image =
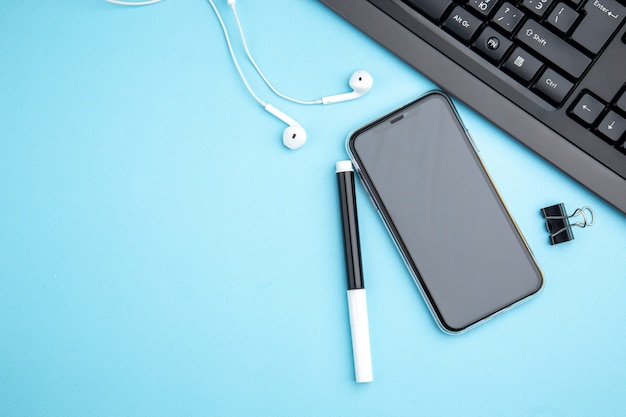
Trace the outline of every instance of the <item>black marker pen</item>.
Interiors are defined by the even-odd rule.
[[[343,230],[344,247],[348,286],[347,292],[354,363],[356,382],[369,382],[373,381],[366,295],[363,279],[355,192],[354,175],[351,160],[336,162],[336,173],[338,182]]]

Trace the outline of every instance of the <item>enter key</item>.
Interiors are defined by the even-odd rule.
[[[626,8],[614,0],[588,0],[584,7],[585,16],[572,35],[572,39],[593,54],[597,54],[615,31],[623,20],[626,13]]]

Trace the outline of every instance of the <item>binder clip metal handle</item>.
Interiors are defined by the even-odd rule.
[[[550,234],[550,239],[551,245],[557,244],[573,240],[574,236],[572,229],[574,227],[584,228],[593,225],[595,220],[593,211],[588,205],[577,209],[571,215],[567,215],[564,204],[560,203],[552,206],[546,207],[541,209],[542,216],[546,219],[546,225],[547,229]],[[570,218],[581,216],[582,220],[574,223],[570,223]]]

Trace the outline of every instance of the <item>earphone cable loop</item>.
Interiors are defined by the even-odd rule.
[[[212,0],[208,0],[219,22],[226,41],[229,53],[239,75],[245,86],[248,91],[252,96],[261,106],[265,108],[268,105],[256,95],[250,86],[246,78],[245,77],[234,52],[230,38],[225,24],[216,6]]]
[[[235,1],[229,1],[232,10],[238,27],[244,50],[250,62],[265,83],[275,94],[284,99],[302,105],[313,105],[322,104],[322,100],[320,99],[312,101],[307,101],[296,99],[282,93],[275,88],[268,79],[257,64],[248,48],[247,41],[237,11]]]

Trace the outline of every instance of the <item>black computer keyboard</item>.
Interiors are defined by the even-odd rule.
[[[626,0],[321,0],[452,94],[626,213],[626,32]]]
[[[513,1],[491,0],[401,0],[402,3],[421,13],[469,47],[473,49],[524,86],[555,106],[561,105],[623,22],[626,12],[626,8],[615,0],[570,0],[566,2],[553,0],[521,0]],[[571,108],[569,115],[586,126],[593,128],[595,132],[618,150],[626,152],[624,141],[626,129],[626,91],[620,87],[607,102],[596,98],[592,91],[585,91]],[[622,68],[622,81],[626,82],[626,68]],[[604,112],[607,106],[614,107]]]

